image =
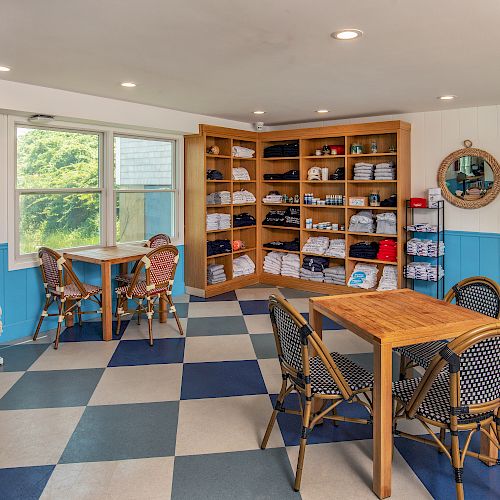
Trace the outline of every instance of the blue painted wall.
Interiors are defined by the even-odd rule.
[[[4,326],[0,341],[3,342],[18,338],[24,337],[33,333],[43,306],[44,297],[43,286],[41,282],[39,267],[13,271],[8,271],[8,244],[0,244],[0,305],[3,311],[2,320]],[[83,282],[100,284],[100,268],[96,265],[75,262],[74,269]],[[173,295],[179,295],[184,293],[184,246],[179,246],[179,261],[174,284]],[[56,327],[54,318],[47,318],[43,323],[42,331]],[[92,303],[86,303],[87,309],[92,309]],[[114,274],[118,272],[117,265]]]

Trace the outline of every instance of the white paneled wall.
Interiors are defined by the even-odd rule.
[[[485,106],[485,107],[457,109],[442,111],[401,114],[343,120],[294,124],[293,129],[302,127],[393,120],[403,120],[412,123],[412,192],[414,196],[424,195],[427,188],[437,186],[437,171],[441,162],[449,153],[463,147],[463,140],[470,139],[475,147],[488,151],[500,161],[500,106]],[[494,202],[483,208],[474,210],[460,209],[445,202],[446,228],[450,230],[500,233],[500,196]],[[278,127],[269,127],[273,130],[293,128],[287,125]]]

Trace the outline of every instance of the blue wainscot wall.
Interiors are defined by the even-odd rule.
[[[3,311],[2,319],[3,325],[3,332],[0,337],[0,342],[4,342],[30,335],[34,332],[43,304],[44,296],[39,267],[13,271],[8,271],[8,244],[0,244],[0,305]],[[100,283],[100,270],[98,266],[90,264],[75,262],[74,269],[82,281],[90,283]],[[176,274],[173,292],[174,296],[184,294],[184,246],[178,246],[180,258]],[[55,318],[47,318],[44,322],[42,329],[43,331],[56,327]],[[89,302],[86,307],[91,310],[93,304]],[[114,274],[118,273],[118,266],[114,266]]]

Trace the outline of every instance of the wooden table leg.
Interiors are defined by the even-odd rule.
[[[499,451],[489,438],[483,433],[481,433],[480,444],[480,453],[484,455],[489,456],[497,460],[499,456]],[[490,467],[496,464],[493,462],[485,462],[484,463]],[[493,430],[490,425],[489,432],[493,434]]]
[[[392,456],[393,450],[392,419],[392,345],[374,343],[374,382],[373,405],[373,491],[381,499],[386,498],[391,496]]]
[[[102,294],[102,313],[103,335],[103,340],[107,341],[112,340],[112,317],[113,319],[112,302],[111,277],[111,264],[108,262],[103,262],[101,266]]]
[[[128,274],[128,264],[127,262],[125,263],[120,263],[119,266],[119,274],[122,275]],[[128,301],[125,301],[123,305],[123,312],[126,313],[128,312]]]
[[[167,322],[168,314],[167,310],[168,304],[165,294],[161,294],[159,300],[159,322],[161,323],[165,323]]]
[[[74,312],[73,310],[71,315],[65,316],[65,324],[67,328],[72,327],[74,324]],[[74,301],[70,300],[71,299],[66,299],[66,301],[64,305],[65,309],[67,310],[73,305]],[[66,263],[71,270],[72,268],[72,262],[71,260],[66,258]],[[67,278],[65,280],[67,285],[69,282]]]

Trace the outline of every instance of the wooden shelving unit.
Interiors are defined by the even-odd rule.
[[[186,284],[190,293],[207,297],[258,282],[330,294],[358,292],[359,289],[310,281],[265,273],[262,268],[264,256],[272,249],[264,249],[263,244],[276,240],[292,240],[299,237],[301,250],[309,236],[319,235],[346,239],[346,259],[331,258],[331,264],[345,264],[347,280],[357,262],[371,262],[377,265],[380,275],[385,264],[398,267],[398,287],[404,286],[403,270],[406,233],[403,228],[405,216],[405,201],[410,195],[410,125],[400,121],[361,124],[288,130],[257,133],[200,125],[200,135],[186,137]],[[205,232],[206,211],[205,202],[206,194],[214,191],[240,189],[244,181],[230,181],[232,165],[248,168],[252,180],[244,187],[255,194],[258,203],[251,205],[231,205],[218,209],[232,214],[247,211],[257,218],[257,228],[246,229],[254,234],[248,241],[248,252],[257,267],[256,275],[231,280],[233,253],[209,259],[224,263],[229,281],[213,286],[206,286],[206,239],[222,239],[219,233]],[[397,213],[397,235],[352,232],[348,230],[350,217],[364,208]],[[397,194],[397,207],[359,207],[332,205],[304,205],[304,193],[312,193],[319,198],[334,194],[348,196],[367,196],[373,192],[378,192],[382,200],[393,194]],[[397,240],[398,258],[396,263],[347,257],[350,245],[361,241],[375,241],[389,237]],[[397,170],[397,179],[393,181],[352,181],[354,164],[359,161],[379,163],[385,160],[395,162]],[[269,210],[285,209],[290,206],[300,208],[300,228],[261,225]],[[346,181],[307,181],[307,171],[313,166],[328,167],[331,175],[338,167],[346,167]],[[299,157],[263,158],[263,150],[269,145],[299,141]],[[230,156],[232,144],[254,143],[258,158],[236,160]],[[261,203],[262,198],[270,191],[277,191],[288,196],[300,195],[301,204],[281,204]],[[305,218],[312,218],[314,223],[328,221],[344,225],[345,231],[305,229]],[[293,169],[300,170],[300,180],[263,180],[264,173],[284,173]],[[313,153],[324,145],[344,146],[346,154],[317,156]],[[205,181],[208,167],[224,171],[225,181]],[[206,155],[205,149],[218,141],[223,141],[220,156]],[[228,239],[244,239],[241,227],[225,231]],[[353,143],[362,144],[363,154],[349,154]],[[372,140],[377,142],[378,153],[369,153]],[[299,251],[300,258],[310,254]],[[395,152],[388,150],[393,147],[397,148]]]

